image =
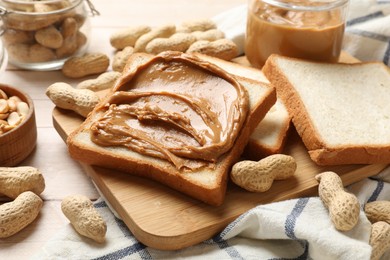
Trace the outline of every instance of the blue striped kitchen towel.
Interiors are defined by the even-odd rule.
[[[329,218],[327,210],[318,197],[306,197],[258,206],[244,213],[213,238],[191,247],[174,251],[162,251],[145,246],[136,239],[121,220],[115,216],[103,199],[99,199],[94,205],[106,221],[108,225],[105,244],[98,244],[77,234],[70,224],[66,225],[56,236],[51,239],[33,259],[100,259],[104,260],[125,259],[267,259],[279,260],[297,259],[366,260],[370,259],[371,249],[369,241],[371,226],[362,209],[358,225],[348,232],[340,232],[335,229]],[[390,169],[389,167],[373,178],[368,178],[347,187],[350,192],[356,194],[363,208],[365,203],[378,200],[390,200]],[[390,259],[390,252],[386,253],[382,259]]]
[[[363,61],[381,61],[389,66],[390,64],[390,0],[352,0],[349,9],[349,13],[345,35],[343,43],[343,48],[346,52]]]

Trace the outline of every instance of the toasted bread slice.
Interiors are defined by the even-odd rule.
[[[292,117],[292,121],[298,133],[302,139],[313,161],[320,165],[361,164],[390,163],[390,71],[382,62],[371,62],[352,64],[334,64],[313,62],[273,55],[267,61],[263,69],[264,73],[276,89],[278,94],[285,103],[288,110]]]
[[[69,136],[67,142],[70,154],[75,159],[87,164],[100,166],[115,169],[154,180],[211,205],[221,205],[224,200],[229,172],[231,167],[239,158],[243,150],[249,139],[251,133],[276,101],[276,92],[274,88],[261,82],[233,75],[233,71],[238,71],[245,70],[245,67],[231,63],[226,63],[218,68],[231,70],[230,74],[245,88],[249,98],[249,109],[245,120],[231,149],[218,158],[213,169],[205,168],[196,169],[191,171],[181,171],[170,162],[166,160],[142,154],[126,148],[118,146],[101,146],[91,141],[91,134],[90,127],[97,119],[101,118],[102,114],[99,110],[100,104],[95,108],[81,126]],[[139,68],[143,67],[153,56],[141,53],[136,53],[129,59],[128,64],[124,70],[124,75],[117,83],[107,96],[108,99],[115,92],[117,85],[127,81],[129,73],[133,72]],[[107,102],[103,99],[102,103]],[[203,60],[202,62],[211,62]]]

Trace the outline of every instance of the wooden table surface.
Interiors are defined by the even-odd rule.
[[[29,226],[14,236],[4,239],[0,239],[0,259],[27,259],[36,252],[61,229],[68,224],[68,220],[63,215],[60,208],[61,201],[65,196],[73,194],[83,194],[95,201],[99,196],[93,184],[77,162],[73,161],[68,155],[66,145],[53,127],[52,120],[52,111],[54,106],[45,94],[46,87],[55,82],[63,81],[73,84],[77,84],[79,80],[71,80],[63,76],[60,71],[43,72],[22,70],[9,65],[6,70],[0,76],[0,83],[11,85],[25,91],[34,101],[38,132],[37,147],[29,157],[19,165],[35,166],[43,173],[46,183],[46,188],[42,195],[44,205],[38,218]],[[113,57],[114,51],[109,42],[109,36],[115,31],[124,27],[135,25],[145,25],[156,26],[170,23],[179,24],[184,21],[202,18],[208,18],[239,5],[246,3],[246,0],[199,0],[195,1],[181,0],[144,0],[140,1],[130,0],[91,0],[96,9],[100,12],[100,16],[91,17],[91,41],[88,52],[101,52]]]

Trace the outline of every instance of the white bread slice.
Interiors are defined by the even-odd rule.
[[[276,101],[276,92],[274,88],[260,82],[236,76],[238,82],[244,86],[247,91],[249,98],[249,112],[245,122],[234,144],[233,148],[219,158],[215,170],[205,169],[189,172],[184,172],[180,171],[171,163],[164,160],[140,154],[129,149],[118,147],[104,147],[97,145],[91,141],[89,128],[94,121],[102,115],[95,108],[81,126],[68,137],[67,142],[70,155],[75,159],[87,164],[100,166],[120,170],[132,174],[152,179],[199,200],[211,205],[221,205],[224,200],[229,172],[232,165],[239,159],[252,131],[257,125]],[[141,53],[136,53],[130,57],[128,64],[124,70],[124,75],[118,82],[126,80],[126,72],[135,69],[150,60],[153,56]],[[228,68],[232,71],[238,71],[245,70],[245,67],[231,63],[225,63],[222,69]],[[115,91],[115,85],[111,92]],[[108,93],[107,98],[112,95]]]
[[[290,58],[277,55],[272,55],[267,61],[263,68],[263,72],[277,90],[278,96],[281,97],[292,117],[292,121],[298,133],[302,139],[313,161],[320,165],[361,164],[390,163],[390,70],[381,62],[371,62],[352,64],[336,64],[313,62]]]
[[[250,137],[250,139],[245,149],[244,154],[246,158],[254,160],[259,160],[269,155],[278,153],[282,153],[284,148],[288,133],[290,128],[291,118],[285,106],[282,101],[278,98],[276,102],[269,111],[264,118],[258,125],[253,132]]]
[[[254,160],[259,160],[266,156],[273,154],[280,153],[283,151],[291,122],[291,118],[283,102],[278,97],[277,101],[264,118],[256,127],[250,138],[250,139],[245,149],[245,157]],[[269,80],[265,76],[261,70],[250,67],[244,70],[234,70],[234,66],[225,66],[227,71],[232,72],[239,76],[251,79],[269,84]],[[206,55],[200,54],[194,54],[197,56],[205,60],[207,60],[219,66],[229,63],[228,61],[216,59]]]

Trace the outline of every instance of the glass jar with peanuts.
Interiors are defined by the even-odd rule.
[[[0,0],[1,34],[2,41],[7,53],[9,63],[20,68],[32,70],[53,70],[60,69],[65,61],[71,56],[84,54],[88,47],[90,32],[90,25],[89,20],[90,14],[94,15],[98,13],[89,0],[44,0],[40,1],[34,0]]]
[[[7,53],[6,53],[3,45],[1,41],[0,42],[0,74],[4,71],[7,65],[7,61],[8,61],[7,57]]]

